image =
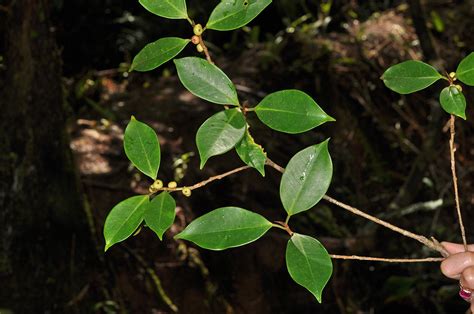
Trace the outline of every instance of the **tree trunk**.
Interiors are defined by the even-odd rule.
[[[60,52],[55,42],[54,33],[49,18],[53,2],[46,0],[15,0],[0,14],[3,30],[0,34],[4,49],[5,69],[0,69],[0,107],[2,111],[0,122],[0,256],[0,308],[6,308],[18,313],[63,312],[79,311],[77,306],[64,306],[86,286],[87,277],[80,273],[88,263],[86,256],[94,256],[83,209],[83,201],[75,172],[66,131],[67,114],[63,93]]]

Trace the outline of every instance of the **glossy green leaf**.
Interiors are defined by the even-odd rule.
[[[252,242],[258,239],[262,236],[272,227],[273,224],[260,215],[244,209],[235,207],[223,207],[210,212],[196,219],[187,226],[182,232],[175,236],[175,238],[187,240],[193,242],[203,248],[213,250],[222,250],[247,244]]]
[[[454,86],[450,86],[443,89],[440,95],[440,102],[442,107],[447,113],[455,115],[462,118],[462,119],[466,120],[465,110],[466,108],[466,100],[463,94],[460,90]]]
[[[221,31],[226,31],[239,28],[245,25],[251,21],[267,7],[272,1],[270,0],[222,0],[213,11],[206,26],[209,29]]]
[[[472,52],[460,62],[456,71],[456,76],[459,80],[467,85],[472,86],[474,86],[474,52]]]
[[[289,215],[293,215],[305,211],[309,209],[318,203],[327,191],[331,182],[333,170],[332,162],[328,149],[328,140],[318,144],[307,148],[297,153],[289,162],[282,177],[280,187],[280,196],[285,209]]]
[[[311,237],[294,233],[288,242],[286,252],[286,262],[288,271],[291,277],[294,281],[308,290],[313,294],[320,303],[322,299],[322,292],[331,277],[333,268],[331,259],[328,253],[322,244],[317,240]]]
[[[164,233],[173,223],[175,218],[175,212],[176,204],[174,199],[170,194],[166,192],[162,192],[146,205],[146,210],[144,214],[144,218],[146,225],[156,233],[161,241]]]
[[[139,2],[145,9],[154,14],[165,18],[172,19],[187,19],[188,17],[186,4],[186,0],[139,0]]]
[[[270,94],[261,101],[255,109],[256,114],[261,121],[272,129],[282,132],[293,134],[305,132],[327,122],[335,120],[324,112],[314,100],[310,96],[303,92],[298,90],[285,90]]]
[[[136,168],[138,168],[141,172],[155,180],[156,180],[158,169],[159,169],[161,156],[160,151],[160,147],[157,135],[153,129],[147,125],[137,120],[132,115],[132,117],[125,131],[124,138],[124,146],[126,155]]]
[[[137,71],[148,71],[152,70],[156,68],[175,57],[177,55],[183,50],[190,41],[189,39],[185,39],[174,37],[169,37],[167,38],[163,38],[156,41],[145,46],[134,58],[131,66],[130,71],[136,70]]]
[[[237,93],[235,87],[231,81],[221,69],[201,58],[193,57],[188,57],[180,59],[174,59],[177,69],[179,78],[183,85],[194,95],[213,103],[225,105],[233,105],[238,106],[239,104]]]
[[[139,196],[134,196],[123,201],[118,204],[111,210],[106,219],[103,232],[105,240],[105,252],[113,245],[126,239],[134,233],[140,225],[143,220],[144,213],[147,207],[148,199],[148,195],[143,195]]]
[[[386,70],[382,77],[384,82],[387,87],[396,92],[402,94],[409,94],[426,88],[442,78],[441,74],[432,66],[420,61],[410,60],[411,61],[406,61],[393,66]]]
[[[196,142],[201,161],[200,166],[201,170],[210,157],[226,153],[233,148],[239,143],[245,133],[246,127],[246,123],[245,118],[240,109],[236,108],[218,112],[205,121],[198,130],[196,136]]]
[[[266,154],[263,149],[260,145],[256,144],[254,140],[248,131],[247,131],[241,141],[235,147],[238,154],[244,163],[256,169],[260,172],[262,176],[265,176],[265,170]]]

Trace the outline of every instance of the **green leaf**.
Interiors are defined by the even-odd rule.
[[[244,136],[240,142],[235,147],[238,154],[242,161],[246,164],[256,169],[260,172],[262,176],[265,176],[265,170],[266,154],[261,146],[255,143],[255,141],[247,130]]]
[[[147,125],[137,120],[132,115],[132,117],[125,131],[124,140],[124,146],[126,155],[136,168],[138,168],[141,172],[155,180],[156,180],[161,158],[159,141],[155,131]]]
[[[313,294],[321,304],[322,292],[331,277],[333,268],[330,256],[322,244],[317,240],[311,237],[294,233],[288,242],[286,252],[286,262],[288,271],[291,277],[294,281],[308,290]]]
[[[105,240],[105,252],[113,245],[126,239],[134,233],[143,220],[144,213],[147,207],[148,197],[147,195],[142,195],[140,196],[134,196],[123,201],[118,204],[111,210],[106,219],[103,232]]]
[[[179,78],[183,85],[194,95],[213,103],[225,105],[232,105],[239,106],[238,96],[235,87],[231,81],[221,69],[201,58],[193,57],[188,57],[180,59],[174,59],[177,69]]]
[[[474,86],[474,52],[472,52],[460,62],[456,71],[456,76],[459,80],[467,85],[472,86]]]
[[[197,147],[199,152],[201,162],[200,165],[201,170],[210,157],[226,153],[233,148],[241,140],[245,133],[246,127],[246,123],[245,118],[240,109],[236,108],[219,112],[206,120],[197,131],[196,138]]]
[[[245,25],[251,21],[267,7],[272,1],[270,0],[222,0],[215,8],[211,14],[206,26],[209,29],[221,31],[226,31],[239,28]]]
[[[285,209],[289,215],[293,215],[305,211],[309,209],[318,203],[328,190],[332,178],[333,168],[331,158],[328,151],[328,140],[318,144],[307,148],[299,152],[290,160],[282,177],[280,187],[280,197]]]
[[[335,120],[324,112],[314,100],[310,96],[303,92],[298,90],[285,90],[270,94],[261,101],[255,109],[256,114],[261,121],[272,129],[282,132],[293,134],[305,132],[327,122]]]
[[[145,9],[154,14],[165,18],[172,19],[187,19],[188,17],[186,4],[186,0],[139,0],[139,2]]]
[[[156,41],[145,46],[134,58],[131,66],[130,71],[136,70],[137,71],[149,71],[154,69],[160,66],[166,62],[170,60],[180,53],[186,46],[190,41],[189,39],[185,39],[174,37],[170,37],[166,38],[163,38]]]
[[[445,87],[442,91],[440,95],[440,102],[442,107],[447,113],[455,115],[462,118],[462,119],[466,120],[465,110],[466,108],[466,100],[463,94],[459,89],[454,86],[448,86],[450,87]]]
[[[175,218],[175,212],[176,204],[173,198],[168,192],[163,192],[156,196],[153,200],[147,204],[145,213],[144,214],[144,218],[146,225],[156,233],[161,241],[164,233],[173,223]]]
[[[235,207],[223,207],[210,212],[196,219],[187,226],[182,232],[175,236],[175,238],[187,240],[193,242],[203,248],[213,250],[222,250],[247,244],[257,240],[267,232],[273,224],[260,215],[244,209]]]
[[[420,61],[410,60],[393,66],[386,70],[382,77],[385,84],[388,88],[400,94],[409,94],[426,88],[443,77],[442,75],[432,66]]]

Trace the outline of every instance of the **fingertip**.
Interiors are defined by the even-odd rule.
[[[459,244],[448,242],[441,242],[441,244],[446,250],[450,254],[455,254],[460,253],[465,251],[464,248],[465,247],[461,244]]]

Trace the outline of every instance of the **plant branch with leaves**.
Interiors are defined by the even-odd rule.
[[[232,81],[213,61],[202,37],[207,30],[226,31],[238,29],[251,21],[270,4],[272,0],[222,0],[213,11],[205,27],[188,17],[185,0],[169,0],[163,1],[139,0],[143,7],[152,13],[168,19],[185,19],[192,25],[192,35],[190,39],[174,37],[163,38],[147,45],[134,58],[130,70],[141,71],[150,71],[173,59],[179,79],[186,89],[199,98],[221,106],[222,110],[208,118],[197,131],[196,144],[200,158],[200,169],[204,167],[210,158],[235,150],[245,165],[207,179],[190,186],[178,187],[176,182],[170,182],[166,188],[158,178],[161,156],[160,145],[155,131],[147,125],[132,117],[125,131],[124,141],[125,153],[134,166],[152,180],[148,194],[131,197],[119,203],[110,211],[104,226],[105,250],[131,236],[143,223],[158,235],[159,240],[174,222],[176,203],[170,193],[179,191],[188,196],[195,190],[215,181],[251,168],[265,176],[265,165],[273,168],[282,174],[279,191],[285,221],[271,222],[261,215],[247,209],[231,206],[216,209],[194,220],[174,238],[192,242],[200,247],[211,250],[222,250],[245,245],[262,237],[272,228],[281,229],[289,235],[286,251],[286,265],[291,278],[309,291],[321,302],[322,292],[332,274],[332,259],[357,260],[389,262],[439,262],[444,258],[397,259],[348,255],[331,255],[316,238],[293,231],[290,226],[290,217],[309,211],[322,200],[419,242],[444,256],[449,255],[437,241],[401,228],[333,198],[327,195],[333,173],[333,166],[329,150],[329,139],[303,149],[291,157],[285,169],[270,159],[262,146],[254,141],[246,113],[254,113],[263,124],[274,130],[289,134],[299,134],[336,120],[324,111],[314,99],[303,91],[291,89],[273,92],[265,97],[255,106],[248,107],[246,102],[241,102]],[[412,93],[423,89],[443,78],[450,84],[440,92],[441,107],[451,115],[451,138],[450,142],[451,164],[457,211],[464,243],[466,243],[459,201],[455,162],[454,124],[456,116],[465,119],[466,102],[460,86],[454,83],[458,79],[468,85],[474,85],[474,54],[470,54],[459,66],[456,72],[446,76],[441,75],[434,67],[419,61],[407,61],[389,68],[382,77],[387,87],[401,94]],[[205,58],[189,57],[174,59],[190,43],[194,44],[198,52],[203,54]]]

